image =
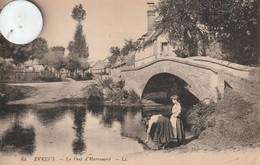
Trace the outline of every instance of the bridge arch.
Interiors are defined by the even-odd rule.
[[[188,106],[193,105],[193,104],[198,102],[199,99],[193,94],[189,91],[190,87],[190,86],[187,82],[173,74],[164,72],[166,73],[160,73],[152,76],[148,81],[145,86],[141,96],[142,99],[151,100],[152,100],[158,103],[167,104],[171,103],[170,96],[174,95],[178,95],[179,96],[182,103]]]
[[[125,80],[127,89],[134,89],[138,95],[142,98],[143,92],[147,83],[153,76],[164,73],[165,74],[170,74],[177,77],[187,83],[186,84],[185,88],[197,98],[201,101],[204,101],[208,99],[214,99],[214,95],[212,91],[216,88],[212,86],[212,80],[214,81],[217,79],[217,75],[210,69],[203,67],[198,66],[194,66],[188,62],[177,59],[178,60],[172,59],[159,59],[152,62],[142,66],[128,69],[122,70],[121,75]]]
[[[184,74],[177,70],[173,70],[165,72],[160,72],[162,71],[156,70],[158,71],[154,73],[148,77],[144,81],[140,87],[141,87],[142,91],[140,97],[143,98],[144,92],[147,86],[152,80],[154,78],[157,76],[164,75],[170,75],[168,76],[170,79],[170,76],[175,77],[176,81],[179,81],[177,82],[182,83],[183,87],[186,89],[197,98],[200,99],[201,97],[199,90],[200,92],[200,90],[196,84],[188,77]],[[163,81],[167,81],[164,79],[160,80]],[[174,93],[177,94],[179,93]],[[170,92],[169,93],[170,95]]]

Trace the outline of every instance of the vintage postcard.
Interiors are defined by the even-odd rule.
[[[260,10],[256,0],[227,0],[96,0],[39,0],[21,1],[1,0],[0,5],[0,150],[0,165],[39,165],[86,165],[90,164],[113,165],[161,164],[166,165],[174,164],[179,165],[260,165],[260,108],[259,104],[260,94],[259,22]],[[8,11],[12,6],[11,2],[29,3],[39,9],[42,20],[29,8],[21,6],[8,15]],[[14,42],[19,34],[25,34],[26,28],[32,29],[28,34]],[[43,25],[39,33],[33,31],[35,23],[39,26]],[[14,22],[10,30],[4,31],[10,21]],[[30,32],[37,35],[30,38]],[[21,40],[29,37],[28,41]]]

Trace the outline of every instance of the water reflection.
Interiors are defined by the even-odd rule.
[[[126,114],[127,110],[127,109],[122,107],[116,106],[109,107],[105,106],[103,110],[102,117],[102,118],[101,122],[104,123],[104,126],[107,127],[111,128],[113,126],[113,122],[116,121],[117,121],[121,124],[123,123],[125,114]]]
[[[117,106],[90,105],[72,105],[74,106],[54,105],[28,106],[7,106],[4,110],[0,110],[0,123],[1,127],[0,132],[0,153],[10,153],[27,154],[34,155],[51,156],[59,154],[72,155],[82,155],[90,153],[95,154],[108,154],[108,156],[112,154],[117,155],[144,151],[144,144],[139,143],[146,138],[146,129],[143,123],[141,123],[142,118],[141,109],[133,107],[129,108]]]
[[[21,154],[27,154],[32,155],[35,150],[36,147],[35,142],[35,131],[33,127],[32,126],[30,127],[24,128],[18,124],[15,124],[10,128],[3,134],[1,139],[0,142],[0,148],[1,152],[8,153],[12,153],[17,152]]]
[[[53,125],[54,124],[60,120],[62,120],[63,119],[66,112],[68,108],[66,107],[61,106],[59,107],[51,107],[37,108],[33,108],[33,114],[34,112],[38,119],[38,121],[39,121],[45,126]]]
[[[11,105],[9,106],[2,106],[0,110],[0,120],[3,119],[11,118],[15,115],[17,116],[18,114],[19,118],[23,118],[27,113],[26,108],[28,107],[24,105]]]
[[[84,153],[86,149],[86,146],[85,141],[83,136],[85,123],[86,123],[86,108],[82,107],[77,107],[73,109],[74,118],[74,122],[73,129],[75,130],[76,140],[75,138],[72,144],[73,152],[75,154],[80,154],[80,155]]]
[[[22,154],[32,155],[34,152],[36,148],[35,140],[35,136],[36,136],[34,127],[30,126],[23,126],[22,118],[27,114],[22,107],[17,107],[13,107],[13,109],[5,108],[7,109],[1,110],[1,118],[10,118],[12,122],[10,127],[5,131],[2,134],[0,141],[0,151],[7,154],[17,153]],[[18,108],[18,112],[16,109]]]

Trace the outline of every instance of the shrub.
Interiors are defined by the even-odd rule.
[[[199,102],[199,103],[193,106],[191,110],[190,109],[187,115],[187,121],[188,125],[190,125],[191,130],[196,136],[200,135],[201,132],[207,128],[207,121],[210,116],[215,112],[216,106],[215,108],[216,104],[213,102],[211,102],[211,103],[207,105],[202,102]]]
[[[241,96],[231,89],[227,89],[223,98],[216,103],[212,103],[208,105],[199,104],[193,107],[195,108],[190,113],[188,118],[193,130],[199,137],[198,141],[204,145],[212,149],[222,149],[242,147],[249,146],[256,144],[260,142],[260,130],[259,111],[251,106],[253,105],[244,100]]]
[[[127,91],[125,91],[126,94],[126,92],[128,93],[126,97],[128,103],[133,104],[138,104],[136,105],[141,104],[141,101],[139,97],[135,91],[134,90],[130,90],[130,91],[127,92]]]
[[[98,84],[95,84],[88,86],[86,89],[85,97],[90,101],[97,102],[102,101],[104,99],[104,95],[102,91],[102,89]]]
[[[115,87],[120,88],[122,90],[125,86],[125,81],[123,80],[118,81],[115,85]]]
[[[89,72],[88,71],[85,75],[85,80],[89,80],[93,79],[93,74]]]

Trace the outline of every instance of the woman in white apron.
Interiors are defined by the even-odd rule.
[[[180,118],[179,117],[179,116],[181,112],[181,106],[178,100],[178,96],[175,95],[170,97],[174,105],[173,104],[172,110],[172,114],[170,120],[172,124],[174,136],[174,138],[181,142],[182,141],[185,139],[185,134],[183,124]]]

